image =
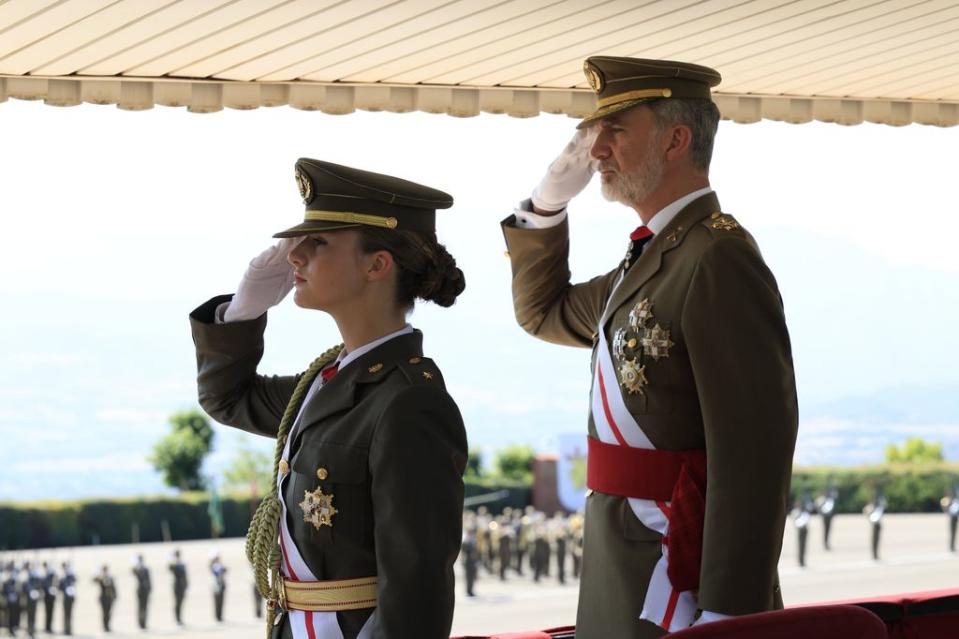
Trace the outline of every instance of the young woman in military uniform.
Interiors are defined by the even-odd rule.
[[[449,637],[454,597],[453,565],[461,542],[464,470],[468,452],[463,421],[436,365],[422,354],[422,335],[405,321],[417,298],[449,307],[465,287],[464,276],[435,235],[435,210],[453,205],[450,195],[404,180],[304,158],[296,163],[296,179],[307,210],[303,223],[276,235],[282,240],[252,261],[234,296],[215,297],[190,314],[197,354],[200,404],[216,421],[277,439],[273,494],[264,499],[252,522],[247,547],[259,588],[268,601],[271,635],[301,639],[388,637]],[[267,311],[294,288],[296,305],[329,313],[338,326],[344,343],[324,353],[302,374],[285,377],[257,375]]]

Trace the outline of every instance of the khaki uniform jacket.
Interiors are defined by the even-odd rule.
[[[782,607],[777,572],[787,507],[792,458],[797,430],[797,404],[791,351],[779,290],[752,237],[732,217],[722,214],[714,192],[690,202],[648,245],[613,292],[621,267],[582,284],[570,285],[568,223],[541,230],[518,229],[512,217],[502,222],[513,270],[513,298],[517,320],[528,333],[552,343],[594,348],[593,363],[596,367],[596,332],[603,329],[608,344],[623,329],[625,359],[637,358],[648,381],[640,392],[626,393],[619,367],[623,358],[612,355],[619,389],[628,408],[657,450],[705,449],[708,464],[704,542],[698,598],[699,608],[735,616]],[[584,557],[576,637],[656,637],[664,630],[638,619],[652,571],[661,554],[661,536],[637,520],[626,499],[594,492],[587,500]],[[644,350],[641,339],[657,324],[672,344],[657,360]],[[629,313],[647,301],[653,315],[639,331],[630,328]],[[589,435],[598,436],[590,417]]]
[[[453,565],[460,549],[464,492],[462,479],[467,457],[467,442],[462,418],[433,362],[422,356],[422,334],[418,331],[392,339],[351,362],[317,392],[303,410],[294,433],[290,451],[291,476],[284,482],[288,527],[301,556],[319,581],[378,576],[378,601],[375,637],[447,639],[451,627],[454,601]],[[213,318],[214,308],[231,298],[218,296],[190,314],[197,357],[200,404],[209,415],[221,423],[273,438],[300,376],[270,377],[255,374],[262,355],[266,314],[255,320],[215,325]],[[300,505],[306,492],[318,489],[334,494],[332,526],[315,527],[305,520]],[[336,613],[346,639],[355,637],[372,612],[368,609]],[[325,480],[319,480],[318,469],[327,469]],[[287,623],[283,635],[291,636]]]

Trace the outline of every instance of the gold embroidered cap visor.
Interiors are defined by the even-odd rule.
[[[609,115],[632,108],[639,104],[653,100],[675,98],[711,99],[710,89],[721,82],[721,75],[711,68],[683,62],[608,56],[593,56],[584,61],[584,72],[591,87],[597,95],[598,108],[579,123],[577,128],[584,128]]]
[[[306,209],[302,223],[275,234],[277,238],[297,237],[317,232],[364,226],[431,233],[435,233],[435,210],[452,207],[453,198],[442,191],[388,175],[380,174],[308,158],[301,158],[295,164],[295,179]]]

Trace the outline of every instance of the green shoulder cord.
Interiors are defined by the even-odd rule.
[[[246,541],[246,555],[253,567],[256,588],[267,601],[267,639],[271,636],[279,594],[279,570],[281,554],[278,542],[279,519],[282,511],[277,485],[279,463],[282,457],[290,429],[298,414],[301,403],[317,374],[336,359],[343,347],[342,343],[326,351],[314,361],[300,379],[283,414],[278,430],[270,492],[260,503],[251,521]]]

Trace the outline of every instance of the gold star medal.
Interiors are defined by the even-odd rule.
[[[669,358],[669,350],[674,344],[670,339],[670,331],[667,329],[663,329],[657,322],[652,329],[647,329],[645,335],[641,340],[644,354],[650,356],[657,361],[662,358]]]
[[[322,488],[318,488],[314,491],[305,491],[304,500],[299,503],[299,507],[304,511],[304,521],[312,524],[316,529],[320,529],[324,525],[332,527],[332,518],[338,511],[333,505],[333,494],[324,494]]]
[[[644,388],[648,383],[645,373],[645,366],[639,366],[636,360],[634,359],[622,363],[619,368],[620,377],[622,386],[626,389],[629,394],[645,394]]]

